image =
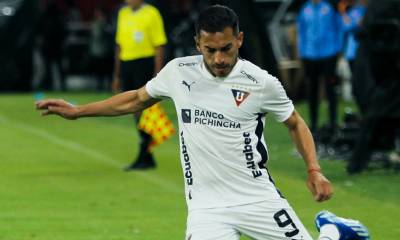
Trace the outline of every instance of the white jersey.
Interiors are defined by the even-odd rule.
[[[185,182],[186,199],[189,210],[243,205],[267,200],[271,201],[282,202],[282,198],[275,186],[265,166],[268,156],[263,134],[266,113],[272,114],[276,120],[282,122],[289,118],[294,110],[294,106],[280,83],[277,79],[255,65],[247,61],[239,59],[230,74],[226,77],[213,77],[204,66],[202,55],[174,59],[165,66],[156,77],[147,83],[146,90],[151,97],[158,98],[172,98],[178,114],[181,160]]]

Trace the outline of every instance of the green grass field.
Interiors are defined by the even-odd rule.
[[[124,173],[122,168],[132,161],[137,151],[137,136],[131,116],[115,118],[93,118],[67,121],[54,117],[43,118],[34,109],[34,100],[32,94],[1,94],[0,102],[0,240],[21,240],[29,239],[52,240],[122,240],[127,239],[150,240],[172,240],[184,238],[186,215],[186,206],[183,193],[183,182],[179,159],[177,135],[173,137],[154,151],[159,165],[156,170]],[[369,227],[374,240],[395,240],[400,238],[400,224],[397,218],[400,214],[400,174],[389,171],[378,170],[355,176],[348,176],[344,171],[345,163],[338,161],[321,161],[322,166],[328,178],[333,182],[335,190],[334,198],[327,203],[315,203],[305,185],[306,172],[301,159],[293,157],[292,152],[293,147],[284,126],[271,119],[267,120],[266,137],[270,153],[269,169],[276,182],[313,236],[318,236],[312,221],[318,210],[327,209],[339,215],[359,219]],[[50,94],[46,97],[61,97],[79,104],[106,98],[108,94],[78,93],[70,94]],[[175,111],[170,101],[164,104],[172,120],[176,123]],[[297,107],[304,117],[308,114],[302,104]]]

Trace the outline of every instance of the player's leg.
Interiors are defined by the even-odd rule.
[[[319,71],[320,73],[319,65],[320,65],[318,61],[316,60],[305,60],[304,62],[305,72],[306,78],[308,82],[308,101],[310,112],[310,129],[314,135],[317,132],[318,128],[318,116],[319,94]]]
[[[233,207],[236,215],[239,216],[235,225],[239,232],[250,237],[250,238],[260,240],[284,240],[291,239],[312,240],[310,235],[286,200],[282,199],[282,202],[277,202],[265,201],[257,203]]]
[[[342,218],[335,215],[327,211],[322,211],[317,214],[315,221],[317,228],[320,232],[320,236],[319,236],[318,240],[369,240],[370,236],[367,228],[363,224],[356,220]]]
[[[336,75],[337,56],[333,56],[323,60],[322,69],[322,74],[324,78],[325,82],[325,89],[328,102],[329,114],[329,122],[332,133],[336,130],[337,124],[337,106],[338,102],[337,97],[337,90],[339,85],[338,82],[338,78]]]
[[[220,208],[216,209],[209,209],[190,211],[188,216],[187,223],[186,237],[185,240],[239,240],[240,235],[238,231],[234,229],[233,225],[229,223],[232,221],[229,217],[230,214],[225,214],[227,213],[223,210],[227,208]]]
[[[339,240],[340,238],[340,234],[338,229],[335,225],[331,224],[325,224],[327,225],[323,225],[320,229],[320,234],[318,238],[318,240]]]

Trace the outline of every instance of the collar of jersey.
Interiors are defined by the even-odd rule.
[[[223,81],[233,76],[240,71],[243,62],[239,57],[235,65],[229,74],[225,77],[216,77],[212,75],[206,67],[204,63],[204,60],[202,60],[200,67],[203,75],[208,79],[215,81]]]

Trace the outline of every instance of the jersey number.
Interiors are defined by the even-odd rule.
[[[288,214],[286,210],[283,209],[274,214],[274,219],[280,228],[284,228],[288,226],[290,226],[294,229],[292,231],[286,232],[285,233],[286,237],[292,237],[298,234],[299,232],[298,228],[296,226],[291,218]]]

